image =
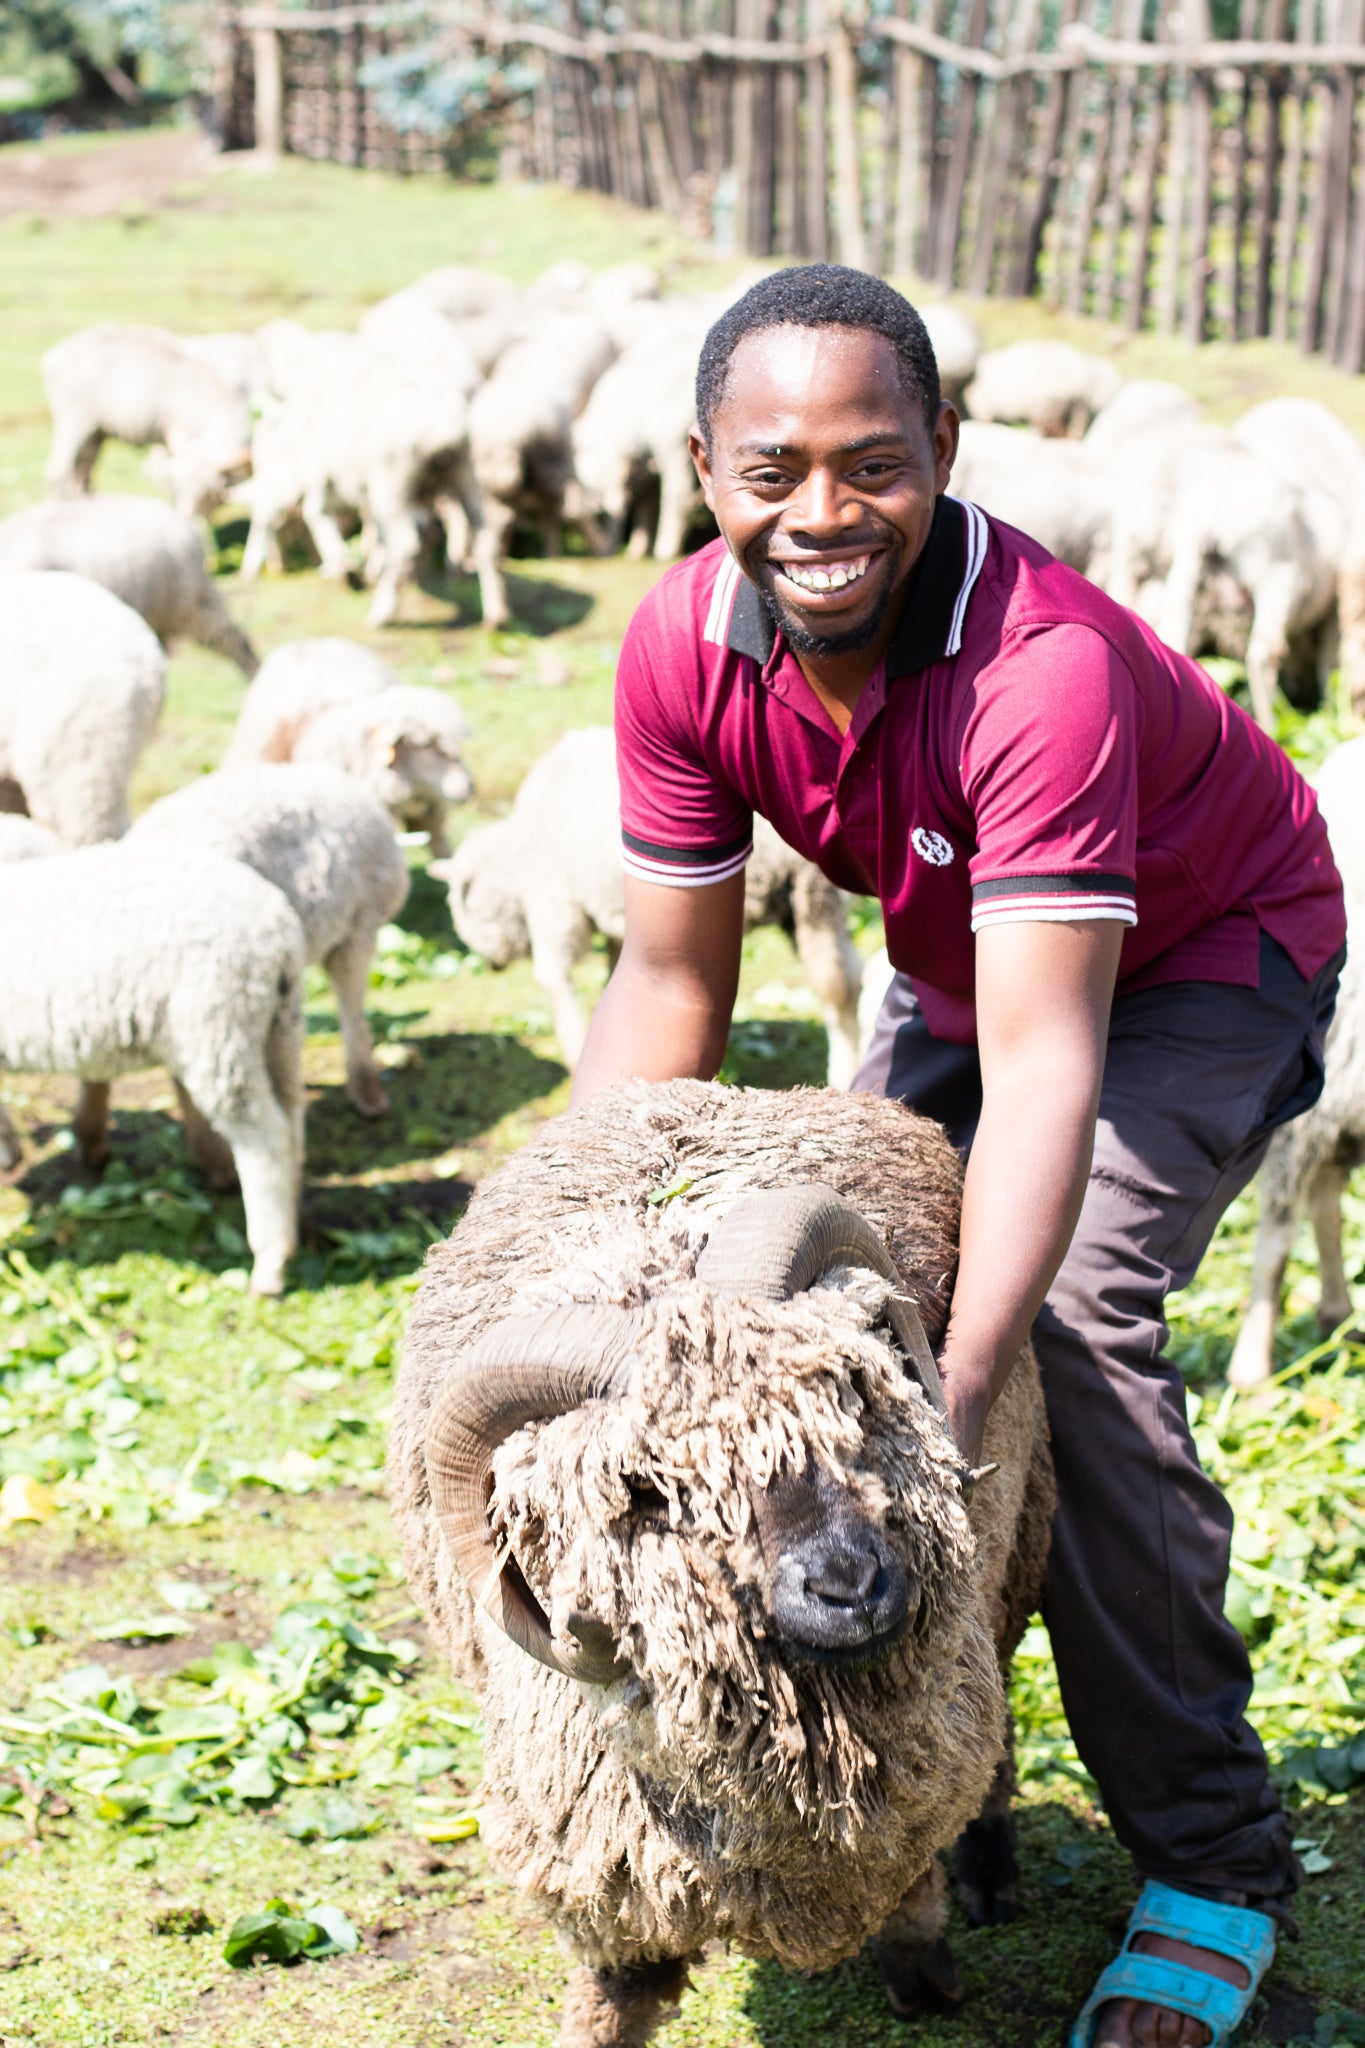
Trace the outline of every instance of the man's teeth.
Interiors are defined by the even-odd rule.
[[[867,570],[871,557],[866,556],[850,561],[833,564],[826,568],[803,568],[792,562],[785,562],[780,565],[782,574],[800,587],[814,591],[841,589],[860,578]]]

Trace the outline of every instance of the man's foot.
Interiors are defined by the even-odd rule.
[[[1203,2022],[1186,2015],[1126,1998],[1112,2000],[1102,2007],[1094,2026],[1093,2048],[1203,2048],[1211,2039],[1211,2030]],[[1144,1931],[1132,1938],[1131,1951],[1190,1966],[1243,1990],[1250,1984],[1250,1974],[1242,1964],[1215,1952]]]

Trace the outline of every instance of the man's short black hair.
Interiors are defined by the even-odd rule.
[[[887,338],[896,352],[902,386],[908,398],[919,405],[932,432],[942,398],[937,363],[924,323],[909,302],[879,277],[851,268],[824,263],[786,268],[764,277],[722,314],[707,335],[700,355],[696,386],[696,412],[702,441],[709,446],[714,416],[721,402],[731,359],[740,341],[748,334],[783,325],[815,328],[832,325],[869,329]]]

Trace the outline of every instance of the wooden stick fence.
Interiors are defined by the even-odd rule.
[[[1147,324],[1194,341],[1274,335],[1358,372],[1365,366],[1365,0],[1240,0],[1236,38],[1214,36],[1209,0],[1156,0],[1155,29],[1149,0],[873,0],[754,0],[512,0],[495,16],[441,0],[387,5],[244,6],[228,14],[220,102],[225,141],[402,169],[449,166],[460,135],[411,128],[375,60],[405,52],[437,71],[482,66],[479,119],[496,126],[505,169],[523,176],[596,189],[668,211],[737,252],[840,260],[983,295],[1041,293],[1053,303],[1135,330]]]

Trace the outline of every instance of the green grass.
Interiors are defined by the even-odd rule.
[[[478,1805],[474,1712],[425,1641],[400,1579],[379,1478],[396,1343],[424,1245],[453,1226],[472,1183],[566,1103],[567,1078],[528,967],[493,975],[456,946],[440,891],[420,873],[370,996],[395,1108],[383,1125],[363,1125],[345,1105],[335,1016],[321,976],[309,985],[309,1163],[302,1252],[283,1302],[245,1297],[241,1203],[210,1192],[185,1164],[165,1077],[141,1076],[116,1090],[115,1161],[98,1190],[77,1171],[63,1134],[75,1090],[62,1080],[5,1077],[29,1154],[0,1193],[0,1467],[47,1517],[0,1533],[0,1882],[0,2040],[49,2048],[168,2041],[218,2048],[440,2048],[554,2041],[565,1965],[552,1939],[489,1865],[477,1837],[429,1840]],[[385,179],[294,162],[268,180],[236,166],[197,179],[157,212],[0,223],[0,512],[37,495],[47,431],[36,358],[62,332],[102,316],[208,330],[290,312],[314,324],[351,320],[367,301],[440,261],[477,260],[525,277],[567,252],[597,263],[645,255],[687,283],[709,274],[666,223],[580,194]],[[1348,1747],[1365,1724],[1365,1596],[1360,1589],[1365,1378],[1354,1346],[1332,1351],[1255,1402],[1228,1403],[1219,1384],[1246,1279],[1252,1211],[1243,1201],[1171,1318],[1205,1453],[1238,1507],[1237,1612],[1264,1676],[1256,1714],[1278,1755],[1309,1860],[1300,1945],[1284,1947],[1249,2041],[1365,2039],[1365,1806]],[[609,717],[615,651],[652,566],[575,558],[515,565],[513,629],[486,633],[469,583],[456,578],[409,594],[399,627],[368,635],[365,595],[298,573],[223,592],[263,650],[303,633],[346,632],[382,648],[408,678],[453,691],[471,719],[478,798],[455,827],[505,808],[527,764],[565,729]],[[1107,1955],[1132,1882],[1069,1746],[1044,1637],[1031,1632],[1018,1670],[1025,1914],[1013,1928],[952,1936],[971,1997],[961,2017],[917,2026],[926,2048],[1028,2048],[1057,2041]],[[907,2039],[860,1961],[812,1982],[716,1953],[664,2038],[679,2048],[877,2048]],[[158,1734],[158,1715],[242,1701],[227,1644],[246,1644],[265,1672],[281,1619],[302,1604],[403,1646],[378,1678],[362,1658],[308,1679],[295,1748],[239,1711],[225,1744]],[[823,1047],[786,940],[768,931],[746,941],[740,1009],[727,1066],[737,1079],[777,1087],[822,1077]],[[1143,338],[1118,350],[1125,370],[1178,377],[1223,417],[1269,390],[1308,390],[1364,425],[1360,387],[1285,350],[1187,350]],[[175,651],[165,717],[137,775],[137,806],[217,763],[242,696],[237,672],[198,650]],[[272,1897],[341,1907],[362,1936],[357,1953],[237,1972],[221,1958],[227,1928]],[[102,1765],[38,1726],[66,1673],[101,1662],[153,1775],[132,1778],[108,1728]],[[980,310],[990,342],[1047,330],[1108,347],[1101,329],[998,303]],[[1280,1354],[1287,1370],[1313,1347],[1311,1264],[1295,1262]],[[287,1832],[311,1799],[350,1798],[366,1832],[304,1842]],[[237,1795],[225,1781],[245,1755],[271,1772],[271,1796]],[[1285,735],[1311,761],[1339,726],[1323,713]],[[137,458],[109,450],[100,481],[141,488]],[[1353,1262],[1365,1251],[1365,1205],[1347,1216]],[[542,686],[545,653],[568,658],[569,682]],[[223,562],[234,560],[241,520],[219,520]],[[130,1621],[190,1631],[127,1641]],[[595,954],[580,975],[590,1001],[606,974]]]

